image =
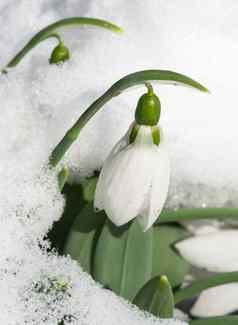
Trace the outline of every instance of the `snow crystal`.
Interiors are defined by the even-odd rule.
[[[60,218],[64,205],[64,199],[58,191],[56,171],[48,170],[47,163],[49,154],[67,130],[85,109],[114,82],[126,74],[143,69],[172,69],[190,76],[203,83],[213,92],[209,95],[179,87],[165,86],[155,87],[162,100],[162,116],[161,120],[171,155],[172,165],[171,188],[167,207],[188,206],[234,206],[238,200],[237,147],[236,103],[238,94],[234,85],[236,81],[238,45],[236,39],[238,4],[233,0],[207,1],[204,8],[200,0],[182,1],[151,0],[144,3],[140,1],[110,0],[79,1],[73,0],[32,1],[2,0],[0,4],[1,25],[0,32],[0,63],[3,67],[39,29],[56,20],[70,16],[92,16],[111,20],[125,29],[124,35],[115,35],[110,32],[93,28],[75,28],[62,32],[66,45],[71,49],[72,59],[61,66],[49,66],[48,59],[51,51],[55,45],[55,40],[48,40],[41,44],[7,75],[0,78],[0,100],[1,104],[0,141],[0,231],[1,243],[0,266],[0,322],[7,325],[27,324],[25,325],[46,324],[53,325],[59,322],[94,325],[101,324],[183,324],[174,320],[159,320],[140,312],[134,307],[98,285],[71,260],[47,254],[47,242],[42,240],[54,221]],[[79,177],[87,175],[100,168],[111,148],[126,131],[132,120],[137,99],[145,90],[140,87],[126,92],[106,105],[104,109],[91,120],[82,132],[80,138],[67,154],[62,164],[69,165]]]

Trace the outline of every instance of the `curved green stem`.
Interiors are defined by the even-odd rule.
[[[176,304],[184,300],[191,298],[200,293],[204,290],[221,285],[236,282],[238,282],[238,272],[229,272],[225,273],[222,273],[197,281],[186,287],[181,289],[178,289],[174,294],[174,298],[175,304]]]
[[[50,157],[50,165],[55,167],[73,143],[77,138],[79,134],[82,129],[86,124],[100,109],[103,105],[126,89],[136,85],[143,84],[149,81],[156,81],[169,82],[173,84],[176,84],[180,83],[184,85],[190,86],[197,89],[201,91],[208,92],[207,88],[206,88],[199,83],[192,79],[186,76],[172,71],[162,70],[146,70],[130,74],[121,79],[115,83],[100,97],[91,104],[87,109],[79,118],[76,122],[67,132],[63,138],[53,151]]]
[[[59,35],[54,32],[63,27],[78,25],[91,25],[103,28],[110,30],[114,32],[121,32],[122,29],[115,25],[107,21],[93,18],[83,17],[71,17],[64,19],[60,20],[46,27],[36,34],[23,48],[23,49],[18,52],[14,58],[10,60],[6,66],[8,68],[16,66],[28,52],[41,42],[51,37],[56,37],[61,42]]]
[[[62,44],[62,41],[60,35],[56,33],[51,33],[49,34],[45,34],[44,37],[38,38],[36,37],[38,34],[34,37],[24,46],[22,50],[18,52],[16,56],[7,64],[5,68],[3,68],[1,72],[3,73],[7,73],[7,68],[11,68],[17,65],[24,57],[28,52],[41,42],[49,38],[55,38],[57,39],[59,44]]]
[[[200,219],[217,219],[234,218],[238,218],[238,208],[195,208],[187,209],[183,208],[185,209],[171,210],[172,211],[165,210],[161,213],[157,222],[158,223],[166,223],[184,221],[188,221]]]

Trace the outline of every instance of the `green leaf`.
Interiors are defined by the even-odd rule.
[[[60,192],[62,192],[64,186],[67,181],[69,175],[69,171],[68,168],[64,167],[66,168],[64,168],[59,172],[58,177],[58,181]]]
[[[237,325],[238,323],[238,316],[224,316],[220,317],[216,317],[206,318],[197,320],[193,320],[188,324],[193,325]]]
[[[173,316],[174,302],[172,289],[170,284],[166,276],[157,276],[146,283],[140,290],[136,296],[133,302],[136,305],[141,309],[149,312],[158,317],[163,318],[172,318]]]
[[[82,193],[82,186],[79,184],[65,184],[63,191],[64,196],[65,194],[66,202],[64,212],[62,216],[58,221],[54,223],[51,230],[49,231],[48,236],[52,246],[57,249],[60,254],[63,249],[65,240],[71,227],[73,223],[75,218],[85,204]]]
[[[83,196],[84,200],[88,202],[92,202],[94,199],[95,192],[98,179],[98,177],[94,176],[87,179],[82,183],[83,191]]]
[[[79,118],[76,122],[67,132],[63,138],[53,151],[49,159],[51,166],[56,166],[73,143],[78,137],[82,129],[93,116],[109,101],[114,97],[118,95],[125,90],[129,88],[140,84],[144,84],[149,81],[157,81],[164,82],[174,84],[180,84],[192,87],[204,92],[208,92],[207,88],[202,85],[194,80],[186,76],[172,71],[164,70],[146,70],[140,71],[127,75],[115,83],[100,97],[93,102]]]
[[[77,216],[70,230],[66,240],[64,248],[63,253],[67,255],[68,254],[75,260],[79,262],[84,271],[91,273],[92,269],[92,259],[95,246],[98,236],[103,225],[105,221],[106,216],[104,212],[95,213],[92,203],[88,203]]]
[[[167,223],[184,221],[188,221],[200,219],[218,219],[222,220],[228,218],[238,218],[238,208],[191,208],[189,209],[185,208],[181,208],[183,209],[169,210],[163,210],[156,224]]]
[[[200,293],[204,290],[215,287],[221,285],[231,283],[238,282],[238,272],[228,272],[224,273],[220,273],[201,280],[199,280],[186,287],[182,288],[175,291],[174,296],[175,302],[176,304],[184,300],[189,299],[195,296]]]
[[[185,229],[178,225],[161,225],[153,227],[153,256],[152,277],[159,275],[165,275],[168,277],[169,281],[173,287],[180,285],[183,281],[185,276],[188,272],[190,267],[189,263],[185,260],[172,249],[172,245],[176,242],[188,236],[188,233]]]
[[[144,233],[136,220],[135,221],[121,227],[114,226],[110,221],[107,221],[104,226],[96,247],[94,262],[94,273],[93,273],[95,280],[114,291],[117,294],[131,301],[132,301],[140,288],[151,278],[152,264],[152,229]]]

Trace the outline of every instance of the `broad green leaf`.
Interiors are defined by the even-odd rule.
[[[189,325],[237,325],[238,323],[238,316],[222,316],[220,317],[214,317],[202,319],[194,320],[190,321]]]
[[[172,289],[170,284],[166,276],[157,276],[146,283],[140,290],[136,296],[133,302],[136,305],[141,309],[149,312],[158,317],[163,318],[172,318],[173,316],[174,302]]]
[[[104,226],[96,247],[94,262],[94,271],[93,273],[95,280],[114,291],[117,294],[131,301],[132,301],[139,290],[151,277],[152,265],[152,229],[144,233],[136,220],[121,227],[116,227],[109,221],[106,222]]]
[[[92,202],[94,200],[94,196],[98,179],[97,175],[89,178],[84,181],[83,181],[82,185],[83,189],[83,196],[84,200],[88,202]]]
[[[75,218],[84,205],[85,203],[83,200],[82,190],[82,186],[79,184],[65,184],[63,191],[64,196],[65,194],[66,202],[64,212],[62,216],[58,221],[54,223],[52,229],[48,232],[48,237],[51,242],[52,246],[57,249],[59,253],[62,253],[63,248],[66,237],[73,223]]]
[[[152,277],[159,275],[165,275],[168,277],[169,281],[173,287],[180,285],[182,283],[185,276],[188,272],[190,267],[188,262],[181,257],[173,250],[172,246],[175,242],[188,236],[188,233],[185,229],[178,225],[157,225],[153,227],[153,256]]]
[[[84,271],[91,273],[92,259],[93,253],[98,236],[105,220],[106,216],[104,212],[95,213],[92,203],[88,203],[76,217],[67,237],[66,240],[63,252],[64,254],[68,254],[75,260],[79,262]]]

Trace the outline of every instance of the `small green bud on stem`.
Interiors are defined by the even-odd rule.
[[[16,66],[27,54],[41,42],[52,37],[56,38],[59,42],[59,46],[57,46],[51,55],[50,62],[52,64],[56,64],[65,61],[69,59],[69,52],[67,48],[62,44],[60,37],[57,31],[60,28],[68,26],[69,27],[77,25],[78,26],[87,25],[91,25],[95,26],[116,32],[122,32],[122,29],[115,25],[107,21],[99,19],[87,17],[70,17],[55,22],[47,26],[41,30],[29,40],[25,46],[7,63],[6,67],[0,70],[0,74],[7,74],[7,68],[11,68]]]
[[[49,60],[50,64],[58,64],[65,61],[69,60],[70,56],[70,53],[68,48],[61,42],[60,43],[60,44],[56,46],[52,52],[51,56]]]
[[[136,122],[141,125],[152,126],[154,126],[158,124],[160,116],[161,108],[159,97],[154,94],[154,92],[151,84],[146,84],[148,90],[146,94],[142,95],[139,100],[136,108],[135,117]]]

